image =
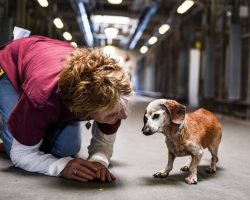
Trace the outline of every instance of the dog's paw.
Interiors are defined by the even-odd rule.
[[[182,166],[180,170],[186,172],[190,171],[189,170],[189,167],[187,166],[183,166],[183,168]]]
[[[154,178],[166,178],[168,175],[168,173],[159,171],[160,172],[157,172],[154,174],[153,175]]]
[[[211,174],[212,174],[216,172],[216,169],[210,168],[212,167],[207,167],[206,169],[205,167],[205,172]]]
[[[197,177],[195,176],[190,176],[186,178],[185,177],[185,181],[186,183],[191,185],[192,184],[197,184]]]

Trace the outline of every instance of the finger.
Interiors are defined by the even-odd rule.
[[[98,170],[96,166],[92,163],[88,161],[81,159],[79,159],[79,163],[83,166],[84,166],[95,172]]]
[[[101,168],[100,172],[101,170],[101,178],[100,176],[101,181],[103,181],[104,183],[106,176],[106,169],[105,168]]]
[[[78,176],[74,174],[72,178],[72,179],[84,182],[87,182],[88,180],[84,178]]]
[[[79,168],[77,171],[77,174],[74,174],[74,175],[87,180],[93,180],[94,178],[94,177],[87,174],[83,171],[82,172]]]
[[[87,174],[95,178],[96,177],[96,173],[95,173],[87,168],[87,167],[80,165],[79,165],[78,169]]]
[[[108,171],[106,174],[106,178],[110,183],[112,180],[111,175]]]
[[[96,176],[99,180],[101,177],[101,169],[96,172]]]

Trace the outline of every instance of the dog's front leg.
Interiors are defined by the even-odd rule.
[[[157,172],[153,175],[156,178],[166,178],[171,170],[172,170],[174,161],[176,157],[176,156],[169,151],[168,152],[168,162],[165,168]]]
[[[189,170],[190,172],[188,177],[186,179],[185,177],[185,182],[189,184],[197,184],[197,167],[201,159],[202,155],[202,153],[197,155],[192,155],[192,159]]]
[[[180,170],[186,172],[190,171],[189,170],[189,167],[191,163],[192,159],[192,158],[190,155],[188,158],[188,161],[182,166]]]

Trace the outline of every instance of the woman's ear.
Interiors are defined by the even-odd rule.
[[[184,120],[186,111],[186,107],[183,105],[173,100],[167,100],[165,104],[164,105],[165,109],[166,108],[170,115],[170,120],[171,118],[172,123],[180,125]]]

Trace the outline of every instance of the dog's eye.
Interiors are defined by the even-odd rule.
[[[153,119],[158,119],[160,115],[161,114],[154,114],[153,117]]]
[[[143,121],[145,125],[146,122],[147,123],[148,120],[146,116],[144,115]]]

